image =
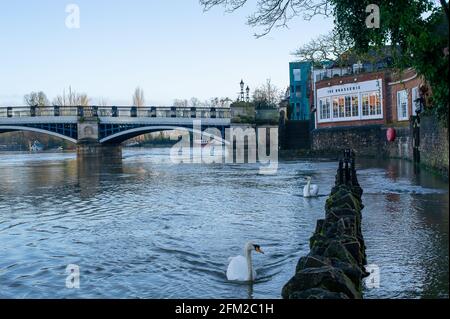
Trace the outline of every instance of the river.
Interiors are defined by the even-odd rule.
[[[173,165],[169,158],[169,149],[126,149],[123,160],[105,163],[78,161],[74,153],[0,153],[0,298],[280,298],[281,289],[294,273],[298,259],[309,252],[309,239],[315,228],[316,220],[324,216],[324,204],[334,182],[337,163],[329,160],[297,160],[281,161],[277,175],[260,175],[256,165]],[[415,173],[410,163],[396,160],[382,161],[360,159],[358,163],[359,181],[364,190],[363,232],[365,237],[369,262],[380,267],[380,288],[365,290],[365,298],[448,298],[449,266],[449,203],[448,182],[424,170]],[[253,285],[228,282],[225,274],[229,257],[241,254],[245,243],[251,239],[267,253],[253,257],[258,279]],[[80,266],[80,289],[66,289],[66,268],[70,263]],[[314,183],[319,185],[321,197],[307,200],[301,196],[305,176],[312,176]]]

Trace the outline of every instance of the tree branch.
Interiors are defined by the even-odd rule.
[[[321,15],[328,16],[333,12],[329,0],[257,0],[256,5],[257,8],[255,13],[248,17],[248,24],[253,27],[261,26],[263,29],[261,33],[254,34],[258,38],[264,36],[271,32],[275,27],[287,27],[288,22],[293,18],[298,16],[303,15],[303,19],[308,20],[317,15]],[[232,12],[242,7],[250,1],[246,0],[199,0],[205,11],[207,11],[216,6],[224,6],[227,12]]]

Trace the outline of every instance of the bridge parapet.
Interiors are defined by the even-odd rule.
[[[0,107],[0,118],[13,118],[36,117],[60,117],[67,116],[90,117],[110,117],[114,118],[119,117],[144,118],[223,118],[231,118],[230,108],[219,108],[199,107],[195,108],[181,107],[150,107],[116,106],[91,106],[87,107],[47,106],[43,107],[33,106],[25,106],[23,107]]]

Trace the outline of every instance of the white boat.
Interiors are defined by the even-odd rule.
[[[140,145],[140,143],[136,141],[132,141],[128,143],[124,146],[129,147],[139,147]]]

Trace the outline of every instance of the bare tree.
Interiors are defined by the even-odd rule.
[[[67,94],[65,88],[62,95],[58,95],[53,101],[53,105],[58,106],[67,106],[71,107],[78,106],[82,106],[86,107],[90,105],[90,100],[87,95],[88,94],[82,93],[76,93],[78,92],[72,90],[71,86],[70,85]]]
[[[90,104],[90,100],[86,94],[80,94],[78,97],[79,101],[78,105],[83,106],[89,106]]]
[[[145,102],[144,91],[139,87],[137,87],[133,95],[133,106],[140,107],[141,107],[145,106]]]
[[[229,108],[232,102],[232,100],[228,97],[225,97],[221,98],[219,102],[220,102],[220,107],[223,108]]]
[[[292,54],[296,56],[302,61],[310,61],[314,62],[329,61],[333,61],[343,58],[344,53],[349,53],[352,47],[351,43],[347,41],[342,40],[339,36],[336,31],[332,31],[332,32],[318,37],[305,44]]]
[[[282,91],[272,84],[270,79],[267,79],[266,83],[255,90],[253,94],[253,103],[259,108],[268,108],[266,107],[276,108],[281,99],[282,95]]]
[[[104,107],[108,106],[108,100],[102,97],[98,99],[98,106]]]
[[[192,107],[199,107],[201,105],[201,101],[197,98],[196,97],[192,97],[190,100],[189,106],[190,105]]]
[[[220,104],[220,102],[218,97],[215,97],[210,99],[210,103],[211,107],[216,108],[220,106],[219,102]]]
[[[44,92],[40,91],[38,92],[31,92],[31,93],[24,96],[24,100],[27,106],[37,106],[41,107],[48,106],[50,103],[47,97]]]
[[[178,107],[188,107],[189,103],[186,99],[175,99],[173,103],[173,106]]]
[[[288,22],[293,18],[297,16],[302,15],[305,20],[309,20],[316,15],[320,15],[329,16],[332,12],[332,7],[329,0],[258,0],[256,3],[257,8],[255,13],[248,18],[248,24],[253,27],[258,26],[264,27],[262,33],[255,34],[256,37],[260,37],[266,35],[275,27],[286,27]],[[232,12],[242,7],[252,1],[246,0],[200,0],[200,4],[203,6],[205,11],[207,11],[216,6],[223,6],[228,12]]]

